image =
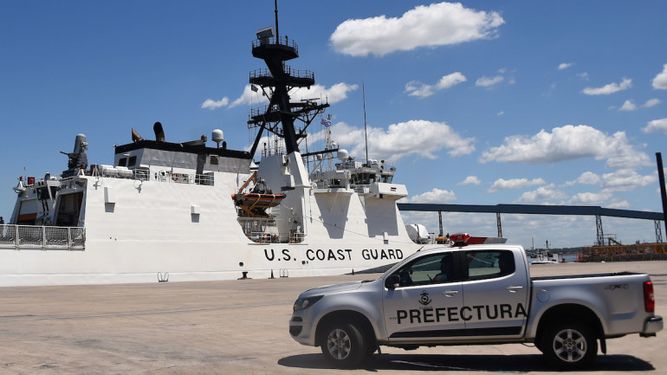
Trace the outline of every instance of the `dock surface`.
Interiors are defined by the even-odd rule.
[[[379,275],[357,275],[336,277],[296,278],[209,282],[0,288],[0,374],[340,374],[325,362],[318,348],[302,346],[291,339],[287,331],[293,302],[301,291],[317,286],[354,280],[372,279]],[[525,345],[524,344],[436,347],[411,351],[382,347],[382,355],[374,355],[364,368],[350,372],[362,374],[423,374],[438,370],[448,374],[469,374],[506,373],[539,374],[553,371],[544,365],[538,349]],[[656,337],[647,339],[634,335],[608,341],[608,355],[600,356],[593,373],[598,374],[629,372],[667,373],[667,331],[662,331]],[[532,276],[628,271],[650,273],[655,286],[656,314],[667,316],[667,261],[648,262],[547,264],[531,266]]]

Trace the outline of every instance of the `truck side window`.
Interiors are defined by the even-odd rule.
[[[467,270],[467,280],[478,280],[487,279],[505,276],[514,273],[515,269],[514,255],[511,251],[503,250],[492,250],[490,251],[472,251],[466,252]]]
[[[394,273],[399,276],[400,281],[398,285],[402,287],[409,286],[416,286],[449,282],[454,280],[454,259],[451,253],[441,253],[424,256],[406,265]]]

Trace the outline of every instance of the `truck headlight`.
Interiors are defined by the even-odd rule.
[[[311,306],[321,299],[323,296],[319,295],[321,296],[315,296],[303,298],[298,298],[295,302],[293,306],[293,310],[294,312],[298,311],[303,310]]]

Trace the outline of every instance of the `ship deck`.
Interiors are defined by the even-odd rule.
[[[338,282],[370,278],[375,275],[210,282],[78,286],[30,287],[0,288],[0,373],[64,373],[68,374],[151,373],[175,373],[314,374],[341,373],[327,365],[317,348],[302,346],[292,340],[287,331],[293,301],[299,292],[311,287]],[[540,373],[548,372],[537,349],[522,345],[502,345],[423,348],[411,352],[383,347],[383,354],[373,356],[365,369],[353,371],[357,373],[404,374],[421,374],[436,371],[471,374],[498,372]],[[667,367],[667,334],[663,331],[655,338],[644,339],[634,335],[608,341],[608,355],[599,357],[595,373],[601,374],[624,371],[665,371]],[[645,272],[651,274],[655,287],[658,315],[667,315],[667,261],[531,265],[533,276],[624,271]]]

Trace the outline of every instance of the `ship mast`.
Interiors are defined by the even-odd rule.
[[[281,38],[278,32],[278,13],[277,0],[275,0],[275,37],[272,28],[261,29],[257,33],[257,39],[252,44],[252,56],[263,60],[268,68],[252,71],[249,76],[249,82],[253,91],[258,91],[257,87],[261,88],[262,93],[270,100],[267,107],[259,109],[252,109],[248,121],[248,128],[260,128],[251,149],[251,155],[254,156],[264,129],[284,139],[287,154],[299,151],[299,140],[305,137],[307,128],[318,114],[328,107],[328,103],[319,103],[314,99],[308,99],[297,102],[291,101],[289,92],[293,89],[308,88],[315,84],[314,74],[309,71],[293,69],[285,62],[299,57],[297,44],[286,36]],[[300,127],[295,126],[296,121],[300,121]]]

